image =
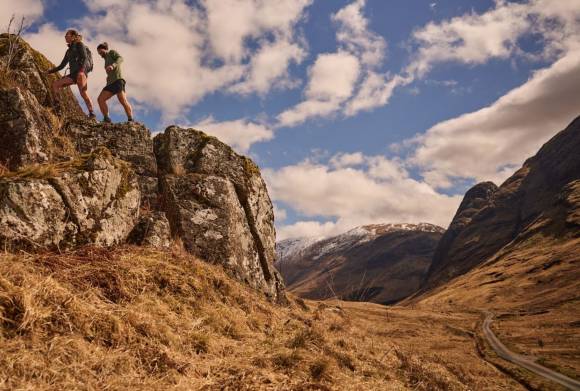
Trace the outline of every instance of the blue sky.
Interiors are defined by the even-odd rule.
[[[278,238],[331,235],[361,224],[388,222],[429,222],[445,226],[450,221],[466,189],[478,181],[491,180],[499,184],[543,144],[580,112],[579,47],[580,1],[536,0],[523,1],[293,0],[144,0],[128,2],[113,0],[9,0],[0,5],[1,15],[25,14],[30,23],[25,38],[55,62],[64,54],[63,32],[71,27],[81,30],[89,47],[105,39],[125,57],[124,68],[128,93],[137,108],[137,117],[155,133],[174,123],[207,130],[254,159],[262,169],[276,207]],[[99,67],[90,78],[91,94],[97,96],[105,76]],[[116,103],[113,120],[125,120]]]

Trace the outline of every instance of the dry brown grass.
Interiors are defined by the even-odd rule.
[[[574,378],[580,378],[580,298],[578,294],[580,290],[580,237],[568,237],[550,236],[540,232],[526,237],[507,246],[487,262],[468,273],[451,281],[433,292],[409,301],[420,309],[435,309],[452,313],[493,311],[497,317],[492,326],[495,333],[506,346],[515,352],[533,357],[541,364]],[[500,359],[482,342],[482,349],[487,358],[532,387],[549,390],[561,390],[560,386]],[[474,332],[480,333],[478,324],[470,328]]]
[[[219,267],[206,264],[186,255],[178,244],[171,250],[163,252],[128,246],[111,250],[89,247],[65,254],[3,254],[0,260],[0,389],[159,390],[209,390],[213,389],[248,390],[394,390],[421,389],[425,390],[514,389],[514,383],[478,357],[471,336],[452,334],[445,325],[452,324],[462,327],[474,320],[470,317],[446,316],[401,308],[391,309],[373,304],[332,302],[322,303],[298,300],[291,296],[289,306],[281,307],[268,302],[258,293],[233,280]],[[435,344],[451,340],[452,346],[443,351],[434,351]]]
[[[11,171],[5,166],[0,164],[0,179],[9,179],[13,180],[18,179],[45,179],[57,177],[65,172],[68,172],[81,169],[88,159],[97,154],[103,155],[107,157],[112,156],[109,150],[103,147],[99,147],[89,154],[77,155],[70,160],[59,162],[52,162],[40,164],[32,164],[24,167],[16,171]],[[116,159],[116,164],[117,164],[126,168],[127,164]]]

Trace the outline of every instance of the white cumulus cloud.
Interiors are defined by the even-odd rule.
[[[315,63],[309,70],[309,82],[305,92],[306,100],[278,115],[279,126],[295,126],[310,118],[330,115],[336,112],[344,101],[351,96],[360,72],[360,64],[356,57],[349,53],[341,52],[319,55]]]
[[[22,18],[25,18],[24,25],[28,25],[41,17],[44,12],[44,3],[40,0],[0,0],[0,14],[1,18],[0,23],[4,31],[8,24],[11,16],[15,16],[15,25],[19,25]]]
[[[192,127],[203,131],[218,138],[223,142],[233,147],[239,153],[246,154],[253,143],[268,141],[272,139],[274,135],[272,130],[266,126],[248,121],[249,120],[242,119],[218,122],[212,117],[208,117],[193,125]]]
[[[306,216],[312,218],[278,227],[278,235],[280,239],[302,236],[325,236],[342,232],[350,228],[363,224],[393,222],[429,222],[443,226],[448,225],[462,197],[442,195],[425,183],[412,179],[400,161],[388,159],[382,156],[367,156],[356,154],[342,154],[331,157],[327,163],[315,162],[310,159],[298,164],[284,167],[278,170],[264,169],[264,174],[273,198],[277,202],[288,206]],[[319,219],[331,220],[320,224]]]
[[[143,0],[131,2],[112,0],[84,0],[91,12],[80,20],[71,22],[83,33],[87,44],[95,50],[96,43],[106,41],[126,59],[123,66],[129,96],[142,106],[160,110],[166,120],[180,119],[185,112],[207,95],[220,90],[243,94],[257,93],[265,94],[274,87],[283,88],[292,87],[287,70],[290,64],[301,62],[307,52],[303,41],[295,32],[296,25],[302,18],[312,0],[205,0],[196,5],[186,0]],[[38,32],[25,36],[36,48],[47,53],[52,62],[59,62],[66,48],[62,37],[65,33],[50,25],[43,25]],[[88,81],[92,94],[98,93],[104,81],[102,72],[95,72]],[[95,59],[97,69],[102,66],[97,55]]]

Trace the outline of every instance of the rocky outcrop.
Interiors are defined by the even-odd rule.
[[[156,201],[158,184],[157,175],[157,164],[153,149],[153,143],[150,132],[146,127],[138,123],[102,124],[84,120],[70,120],[64,125],[62,133],[72,140],[75,149],[80,153],[90,153],[95,147],[100,146],[108,148],[114,156],[130,163],[138,178],[143,198],[143,204],[155,205]]]
[[[140,217],[140,220],[131,233],[128,240],[130,243],[160,249],[165,249],[171,247],[171,234],[169,222],[164,212],[154,211]]]
[[[369,301],[384,304],[391,304],[400,300],[415,292],[419,287],[429,268],[435,248],[444,231],[442,228],[428,224],[383,224],[359,227],[338,236],[308,243],[304,246],[299,242],[290,242],[293,249],[286,246],[284,242],[279,243],[283,253],[276,263],[290,291],[302,297],[316,300],[332,298],[357,301]]]
[[[0,127],[0,164],[11,170],[17,170],[27,165],[63,160],[70,156],[73,151],[68,140],[60,135],[60,122],[83,115],[82,111],[71,91],[67,88],[55,96],[51,89],[51,84],[59,76],[45,74],[53,65],[21,39],[12,39],[15,44],[15,55],[9,59],[8,53],[9,39],[7,34],[1,34],[0,39]]]
[[[136,176],[125,163],[113,158],[106,149],[99,149],[82,160],[56,165],[38,166],[31,170],[16,173],[0,179],[0,242],[5,248],[64,249],[83,244],[94,244],[108,246],[124,242],[135,224],[138,217],[140,196]]]
[[[211,262],[225,265],[234,275],[277,299],[283,299],[282,280],[273,265],[275,257],[275,234],[273,208],[264,182],[256,165],[249,159],[235,153],[232,149],[215,138],[193,129],[170,127],[155,137],[154,144],[160,175],[160,190],[173,233],[181,238],[189,251]]]
[[[169,248],[175,236],[180,238],[186,249],[204,260],[225,266],[234,276],[276,300],[285,301],[282,280],[272,265],[275,257],[275,238],[273,208],[258,167],[249,159],[239,155],[218,140],[196,130],[171,127],[153,140],[149,129],[138,123],[102,124],[87,119],[68,87],[55,96],[50,87],[57,76],[45,74],[53,65],[21,40],[17,40],[17,50],[9,62],[8,73],[0,75],[0,241],[12,249],[63,249],[85,244],[110,245],[126,242],[158,248]],[[9,37],[0,34],[0,70],[7,69]]]
[[[83,112],[78,102],[70,89],[62,89],[56,96],[53,92],[51,86],[53,82],[59,78],[60,74],[46,74],[46,72],[55,66],[45,56],[32,48],[23,39],[13,36],[9,38],[8,34],[0,34],[0,69],[9,71],[0,78],[0,89],[17,87],[30,92],[35,98],[38,104],[45,108],[55,115],[62,119],[83,116]],[[8,52],[10,41],[15,42],[15,48],[14,55],[9,59]],[[66,49],[63,41],[63,56]]]
[[[544,145],[536,155],[526,161],[521,169],[497,188],[493,184],[485,183],[477,185],[467,193],[448,230],[439,244],[426,281],[425,290],[439,285],[455,277],[465,273],[489,259],[507,245],[522,240],[539,230],[547,237],[565,237],[569,235],[577,235],[579,231],[578,211],[580,207],[579,186],[580,172],[580,116],[565,129]]]
[[[0,130],[0,155],[2,159],[0,163],[11,170],[16,170],[31,164],[48,162],[50,156],[50,147],[52,130],[48,113],[37,101],[33,94],[28,91],[17,88],[0,89]]]

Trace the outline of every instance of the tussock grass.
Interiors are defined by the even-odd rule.
[[[89,154],[76,155],[75,157],[67,161],[57,162],[52,162],[40,164],[32,164],[24,167],[16,171],[11,171],[5,166],[0,164],[0,179],[47,179],[56,177],[66,172],[82,169],[89,159],[97,154],[109,158],[112,156],[110,151],[103,147],[99,147]],[[128,164],[119,160],[115,160],[115,164],[124,171],[125,174],[128,175]]]
[[[335,335],[325,335],[329,322],[338,322],[340,317],[333,311],[317,310],[317,321],[313,312],[304,311],[305,303],[297,304],[292,297],[290,306],[281,307],[266,301],[260,294],[233,280],[219,267],[206,264],[183,252],[178,246],[165,252],[129,246],[111,250],[89,247],[62,254],[0,254],[0,389],[146,389],[298,389],[316,384],[321,389],[381,389],[382,380],[344,371],[336,362],[325,357]]]
[[[291,295],[289,306],[279,306],[267,301],[261,294],[230,278],[221,267],[204,263],[185,253],[178,242],[171,250],[163,251],[127,246],[110,249],[87,247],[63,254],[0,254],[0,389],[163,390],[330,390],[483,389],[502,385],[506,382],[475,354],[470,337],[452,335],[445,326],[449,319],[404,309],[385,311],[385,307],[362,303],[299,301]],[[454,338],[455,352],[436,355],[423,343],[429,339]],[[467,367],[456,368],[459,356]],[[406,332],[411,328],[418,329],[415,333]]]

